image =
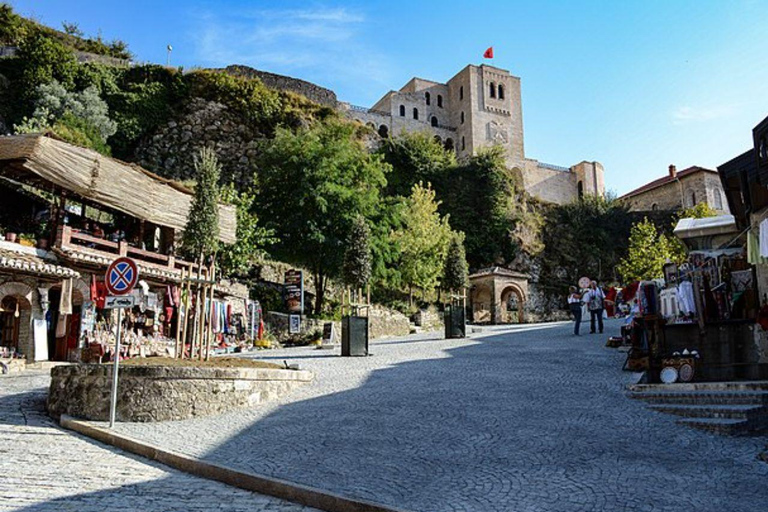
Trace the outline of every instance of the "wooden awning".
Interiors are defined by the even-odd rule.
[[[192,201],[192,191],[175,182],[162,178],[138,166],[104,156],[92,150],[73,145],[44,134],[27,134],[0,138],[0,174],[20,182],[44,188],[54,187],[60,191],[68,191],[82,198],[145,221],[183,231]],[[219,204],[219,239],[225,243],[234,243],[236,239],[236,211],[234,206]]]

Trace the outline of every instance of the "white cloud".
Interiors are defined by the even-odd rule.
[[[673,123],[678,125],[682,124],[703,122],[730,117],[737,113],[738,105],[732,104],[727,105],[717,105],[693,107],[689,106],[681,106],[672,112]]]
[[[332,8],[252,10],[233,12],[203,11],[192,14],[194,30],[190,37],[194,41],[196,60],[205,66],[222,67],[231,64],[244,64],[259,69],[315,81],[323,85],[331,85],[341,77],[348,83],[354,83],[362,88],[371,87],[382,89],[388,87],[389,78],[387,59],[365,45],[366,18],[363,13],[343,8]]]

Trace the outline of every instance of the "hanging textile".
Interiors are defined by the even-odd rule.
[[[763,257],[768,257],[768,219],[764,219],[759,225],[759,234],[760,256]]]
[[[72,314],[72,296],[73,282],[72,278],[62,280],[61,295],[60,297],[59,312],[62,315],[68,315]]]
[[[67,332],[67,326],[68,322],[67,319],[67,315],[63,314],[59,314],[57,320],[55,335],[56,338],[62,338],[66,336]]]
[[[689,281],[683,281],[678,288],[678,308],[681,313],[685,315],[696,315],[696,308],[694,296],[693,284]]]

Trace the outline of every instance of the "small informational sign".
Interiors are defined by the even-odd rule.
[[[137,265],[132,259],[125,257],[119,257],[110,264],[107,270],[105,278],[105,285],[109,293],[114,296],[120,296],[129,294],[133,289],[137,283],[139,274]]]
[[[579,288],[584,289],[589,288],[591,281],[588,277],[581,277],[578,282]]]
[[[105,300],[105,304],[104,309],[117,309],[132,308],[136,303],[134,295],[128,295],[126,296],[107,296]]]
[[[285,292],[285,301],[288,312],[303,314],[303,298],[304,292],[303,271],[293,269],[285,272],[284,280]]]
[[[323,334],[322,341],[323,345],[331,345],[335,344],[335,340],[336,336],[334,325],[331,321],[327,323],[324,323],[323,330]]]
[[[301,332],[301,315],[289,315],[289,334],[297,334]]]

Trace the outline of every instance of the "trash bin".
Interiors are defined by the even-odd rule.
[[[444,313],[445,333],[445,339],[462,338],[466,337],[466,311],[461,303],[447,304]]]
[[[360,316],[350,316],[342,317],[342,333],[341,356],[368,356],[368,318]]]

